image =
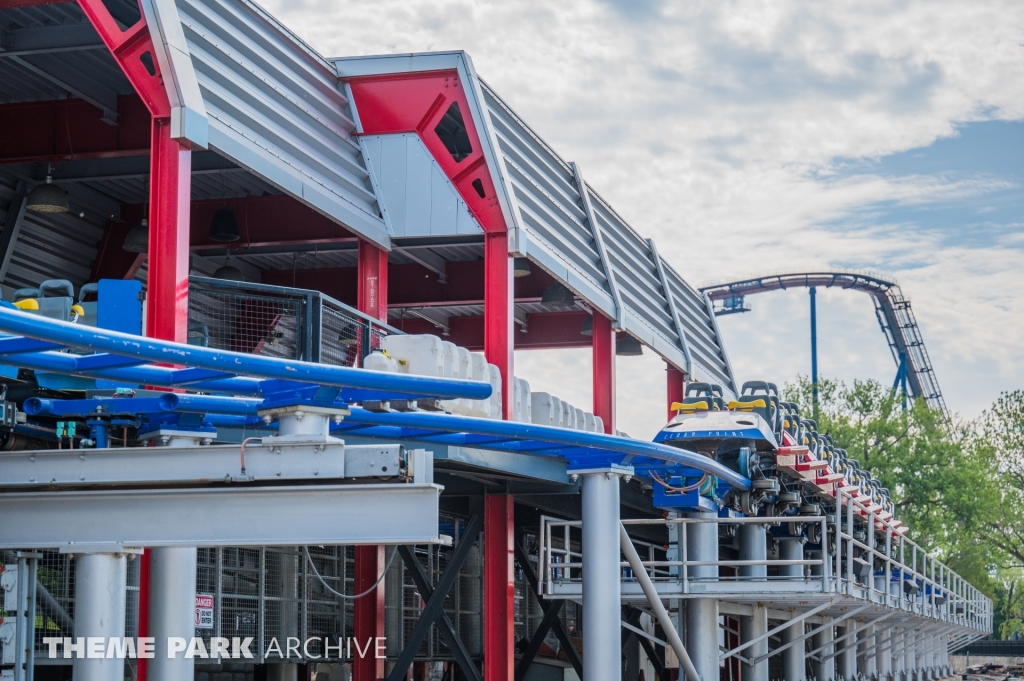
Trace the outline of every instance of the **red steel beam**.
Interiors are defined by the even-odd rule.
[[[191,204],[191,221],[192,225],[191,244],[193,248],[222,248],[242,249],[246,247],[272,244],[279,245],[291,243],[316,246],[315,242],[332,243],[356,239],[355,234],[293,198],[283,195],[255,196],[197,201]],[[209,237],[209,228],[215,212],[225,207],[234,211],[239,225],[240,240],[229,244],[212,241]]]
[[[488,362],[498,367],[502,378],[502,407],[504,420],[512,420],[514,408],[514,360],[514,333],[513,329],[514,309],[511,259],[508,253],[508,241],[507,232],[490,232],[485,235],[484,286],[484,352]]]
[[[69,99],[0,105],[0,130],[17,130],[17,134],[0,135],[0,164],[36,162],[142,155],[149,154],[151,116],[141,98],[135,94],[117,96],[118,125],[113,126],[101,121],[102,110],[80,99]]]
[[[602,419],[605,433],[612,434],[616,433],[615,412],[615,356],[616,336],[611,320],[596,312],[593,316],[592,351],[593,413]]]
[[[683,399],[685,391],[685,373],[670,364],[666,364],[667,386],[667,390],[666,403],[668,420],[670,420],[677,414],[672,409],[672,403],[681,403]]]
[[[512,681],[514,677],[514,518],[514,499],[512,495],[485,495],[484,500],[484,627],[483,678],[489,681]]]

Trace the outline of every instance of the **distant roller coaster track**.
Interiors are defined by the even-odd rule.
[[[874,275],[849,272],[809,272],[766,275],[734,282],[713,285],[700,289],[716,302],[716,314],[747,311],[743,298],[748,295],[784,289],[817,287],[849,289],[868,293],[874,302],[876,315],[899,371],[905,371],[910,394],[915,397],[923,397],[931,407],[942,411],[945,415],[949,414],[909,300],[902,293],[897,282]]]

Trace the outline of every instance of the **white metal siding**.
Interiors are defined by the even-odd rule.
[[[381,202],[387,214],[394,237],[423,236],[443,236],[465,234],[482,234],[483,230],[473,217],[457,190],[416,133],[367,135],[362,138],[368,157],[367,161],[374,170],[380,186]]]

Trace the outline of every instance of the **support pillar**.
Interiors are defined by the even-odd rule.
[[[502,413],[505,420],[513,420],[514,402],[513,368],[514,336],[513,330],[514,310],[511,258],[508,253],[508,239],[506,231],[485,233],[484,350],[487,361],[499,368],[502,381]]]
[[[766,560],[767,543],[765,527],[759,524],[746,523],[739,525],[739,560]],[[752,604],[752,615],[741,617],[741,643],[745,643],[768,632],[767,606],[763,603]],[[753,665],[743,663],[741,678],[745,681],[768,681],[769,675],[768,660]],[[747,581],[767,581],[767,566],[762,565],[740,566],[739,575]],[[749,658],[756,658],[768,654],[768,640],[765,638],[747,649],[745,656]]]
[[[385,588],[383,580],[373,592],[354,601],[353,627],[355,640],[363,642],[370,638],[385,637]],[[359,594],[368,590],[376,583],[385,567],[385,547],[381,545],[361,545],[355,547],[354,578],[354,593]],[[352,681],[375,681],[384,677],[384,660],[371,655],[363,657],[355,656],[352,665]]]
[[[836,638],[841,639],[840,644],[843,649],[837,656],[837,672],[840,678],[844,681],[852,681],[857,677],[855,648],[851,645],[852,641],[848,638],[844,639],[842,637],[852,630],[856,628],[856,623],[850,619],[846,621],[850,623],[845,627],[836,627]]]
[[[891,681],[893,678],[893,655],[896,639],[896,635],[892,629],[887,633],[889,639],[887,644],[885,641],[886,634],[882,634],[876,637],[872,644],[876,651],[876,666],[878,677],[881,681]]]
[[[357,309],[383,322],[387,321],[387,293],[388,287],[387,252],[367,241],[361,239],[358,243],[357,276]],[[354,601],[353,620],[353,634],[356,640],[364,642],[368,639],[385,636],[385,578],[372,593]],[[359,594],[368,590],[378,581],[385,567],[385,547],[381,545],[361,545],[355,547],[354,566],[354,593]],[[352,665],[352,681],[377,681],[385,676],[384,659],[377,659],[375,655],[355,656]]]
[[[170,138],[169,119],[153,118],[151,135],[149,233],[146,334],[150,337],[187,343],[191,173],[191,151]]]
[[[197,558],[197,549],[193,547],[165,547],[148,549],[151,553],[150,564],[149,635],[155,638],[154,656],[148,663],[149,681],[194,681],[194,659],[184,658],[184,652],[177,653],[176,657],[168,658],[168,637],[181,637],[187,642],[195,635],[194,615],[195,605]]]
[[[485,495],[484,500],[484,531],[483,535],[484,553],[484,670],[483,677],[489,681],[512,681],[514,677],[514,531],[514,499],[512,495]],[[612,538],[617,543],[617,528]]]
[[[903,649],[905,642],[905,630],[901,627],[897,627],[893,639],[891,653],[893,660],[893,678],[897,681],[906,681],[905,673]]]
[[[122,554],[95,553],[77,555],[75,573],[76,587],[74,621],[74,638],[79,639],[97,637],[102,639],[104,650],[110,638],[121,639],[125,636],[127,569],[126,557]],[[123,659],[86,657],[87,650],[73,660],[73,676],[76,681],[123,681],[125,663]]]
[[[367,241],[361,239],[358,243],[357,284],[357,309],[383,322],[387,322],[388,260],[388,255],[386,251]]]
[[[621,587],[619,525],[620,520],[619,476],[625,472],[619,468],[582,472],[582,511],[583,669],[587,678],[603,681],[621,681]]]
[[[904,661],[905,677],[907,681],[919,681],[917,670],[918,668],[916,658],[916,632],[912,629],[904,630]]]
[[[718,599],[712,598],[696,598],[689,600],[686,621],[686,648],[701,679],[714,681],[719,678],[719,621]],[[718,561],[718,530],[716,522],[689,524],[687,528],[687,560],[692,561]],[[718,580],[718,566],[695,566],[687,569],[691,584],[696,580]],[[692,513],[689,518],[713,520],[717,517],[712,513]]]
[[[857,636],[858,641],[857,650],[857,670],[859,675],[865,679],[876,679],[877,671],[875,660],[876,650],[875,651],[874,632],[875,627],[869,626],[861,631]]]
[[[615,332],[612,328],[612,321],[596,311],[592,316],[593,322],[592,347],[593,359],[592,373],[593,385],[593,413],[603,420],[604,433],[615,435]]]
[[[667,385],[666,403],[667,411],[667,417],[670,421],[677,413],[671,409],[672,403],[681,403],[685,394],[685,373],[670,364],[666,365]]]
[[[835,638],[835,626],[827,626],[813,636],[811,648],[818,651],[817,657],[812,658],[812,675],[816,681],[836,681],[836,660],[833,655],[835,647],[832,642]],[[822,565],[812,565],[810,569],[812,578],[820,578],[822,574]],[[825,570],[830,575],[832,569],[828,554],[825,554],[826,558]]]
[[[791,646],[781,653],[784,672],[784,681],[806,681],[806,648],[805,643],[801,642]],[[804,542],[802,537],[784,538],[780,540],[780,560],[803,560],[804,554]],[[781,644],[784,645],[803,636],[805,628],[803,622],[784,629],[780,632]],[[804,574],[804,567],[800,565],[780,566],[780,575],[792,579],[802,578]]]

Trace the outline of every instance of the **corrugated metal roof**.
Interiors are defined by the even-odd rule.
[[[96,35],[97,49],[77,49],[73,51],[43,53],[0,58],[0,101],[6,103],[53,100],[66,98],[73,89],[73,96],[81,96],[109,109],[116,110],[116,95],[132,94],[133,89],[117,64]],[[5,33],[5,41],[17,49],[19,30],[51,29],[55,32],[90,24],[76,3],[67,2],[58,4],[0,10],[0,27]],[[51,74],[49,79],[40,72]]]
[[[58,278],[68,279],[77,287],[88,280],[99,243],[103,235],[105,219],[102,215],[88,210],[74,193],[69,197],[72,208],[71,212],[60,214],[43,214],[26,212],[5,277],[1,283],[14,288],[37,287],[43,280]],[[0,204],[4,211],[3,220],[9,211],[17,182],[20,178],[9,169],[0,167]],[[78,216],[84,209],[86,213],[85,219]]]
[[[335,69],[257,6],[244,0],[177,0],[177,7],[210,124],[209,146],[334,220],[373,241],[387,245],[389,240],[358,144],[351,136],[354,124]]]
[[[619,316],[624,328],[674,364],[685,366],[691,358],[697,375],[735,390],[731,369],[703,296],[687,283],[673,269],[658,261],[654,248],[620,217],[602,197],[581,179],[576,168],[559,157],[485,82],[479,81],[484,102],[506,171],[520,229],[527,233],[518,248],[608,316],[616,317],[616,301],[623,307]],[[588,201],[596,224],[592,224],[588,214]],[[586,201],[580,187],[586,187]]]

